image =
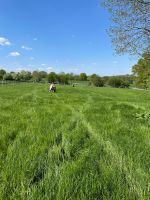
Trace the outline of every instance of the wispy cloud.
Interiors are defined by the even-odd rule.
[[[45,64],[41,64],[42,67],[48,66]]]
[[[47,72],[51,72],[53,69],[53,67],[48,67],[46,68]]]
[[[16,57],[22,55],[18,52],[10,52],[9,56]]]
[[[19,71],[25,70],[25,68],[21,66],[19,67],[18,67],[14,70],[17,72],[21,72]]]
[[[27,67],[33,67],[36,66],[32,64],[28,64]]]
[[[27,51],[31,51],[32,49],[33,48],[29,47],[23,45],[21,48],[27,50]]]
[[[6,67],[0,65],[0,69],[6,69]]]
[[[11,42],[7,39],[3,37],[0,37],[0,46],[7,46],[11,45]]]

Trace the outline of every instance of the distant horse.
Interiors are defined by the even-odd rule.
[[[54,83],[50,84],[49,92],[56,92],[56,87]]]

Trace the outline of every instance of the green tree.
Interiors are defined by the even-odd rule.
[[[4,76],[2,75],[6,74],[6,71],[4,69],[0,69],[0,75]]]
[[[94,74],[90,76],[90,80],[93,85],[97,87],[103,87],[104,86],[104,82],[102,78],[95,74]]]
[[[32,76],[31,72],[22,70],[18,75],[19,75],[20,80],[25,81],[29,80],[33,77]]]
[[[97,74],[92,74],[90,77],[90,79],[94,78],[98,76]]]
[[[11,73],[13,80],[17,81],[21,81],[21,77],[22,78],[20,73],[19,72],[17,73],[13,72]]]
[[[128,88],[129,86],[129,85],[128,81],[124,80],[123,78],[119,77],[115,76],[117,77],[113,77],[109,78],[108,82],[108,86],[109,85],[116,88]]]
[[[40,71],[39,73],[41,77],[42,78],[46,78],[47,76],[47,72],[43,71]]]
[[[74,76],[74,80],[79,81],[80,80],[80,76],[76,74]]]
[[[49,83],[56,82],[57,80],[57,74],[54,72],[52,72],[48,74],[47,79]]]
[[[83,81],[87,81],[87,77],[86,73],[81,73],[80,76],[80,80]]]
[[[67,81],[69,81],[68,77],[65,73],[62,73],[58,74],[58,80],[60,84],[68,84],[69,82]]]
[[[4,80],[13,80],[12,74],[10,73],[5,73],[3,77]]]
[[[0,69],[0,80],[4,80],[3,79],[4,74],[6,74],[6,71],[2,69]]]
[[[36,82],[37,82],[41,81],[41,77],[39,72],[37,71],[33,71],[32,74],[32,79]]]
[[[75,78],[74,74],[72,73],[67,73],[66,75],[68,78],[68,80],[74,80]]]
[[[0,74],[0,81],[3,80],[3,76],[4,75]]]
[[[148,0],[103,0],[104,5],[108,10],[111,14],[112,24],[109,30],[110,35],[116,51],[118,53],[125,53],[127,52],[133,54],[140,54],[140,55],[144,52],[150,50],[150,1]]]
[[[13,80],[15,80],[16,76],[17,76],[17,73],[15,72],[10,72],[11,75]]]
[[[132,70],[135,76],[136,76],[136,81],[135,79],[136,86],[137,86],[141,88],[147,89],[150,88],[150,53],[144,53],[141,59],[140,58],[137,64],[133,66]]]

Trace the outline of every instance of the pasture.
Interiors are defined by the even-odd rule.
[[[17,84],[15,85],[1,85],[0,88],[0,199],[3,200],[124,200],[148,200],[150,196],[150,96],[150,92],[146,91],[123,89],[84,87],[58,86],[58,93],[48,93],[48,84]]]

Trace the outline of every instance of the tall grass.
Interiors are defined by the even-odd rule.
[[[13,199],[18,200],[22,199],[35,200],[108,200],[133,199],[148,200],[150,195],[150,121],[147,119],[137,119],[136,114],[145,112],[150,113],[150,93],[145,91],[136,91],[124,89],[82,87],[58,86],[58,93],[48,93],[48,89],[47,85],[37,84],[23,84],[19,85],[6,85],[0,87],[0,199],[5,200]]]

